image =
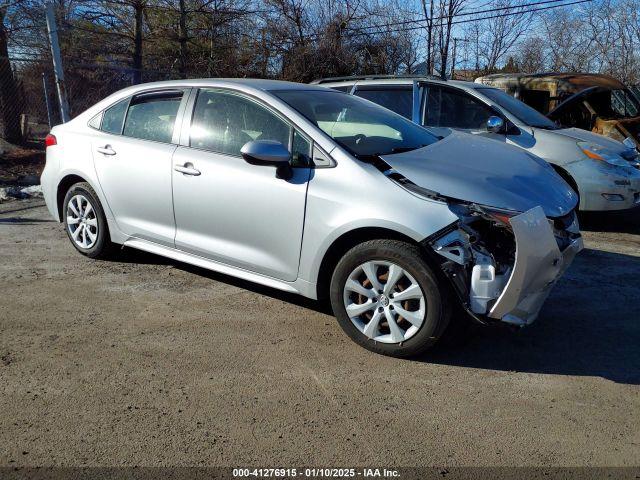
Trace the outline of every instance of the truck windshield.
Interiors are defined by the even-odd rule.
[[[272,92],[278,97],[300,113],[317,126],[353,155],[361,158],[399,153],[417,149],[434,143],[439,139],[424,128],[387,109],[363,99],[327,89],[326,91],[316,90],[286,90]]]
[[[611,108],[616,113],[619,118],[629,118],[638,116],[640,111],[640,106],[636,97],[629,91],[625,89],[615,89],[611,91]]]
[[[558,125],[531,107],[501,90],[493,88],[481,88],[477,90],[528,126],[538,128],[551,130],[558,129]]]

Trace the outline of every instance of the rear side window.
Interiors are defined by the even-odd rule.
[[[412,112],[413,98],[412,89],[402,88],[390,88],[386,89],[358,89],[354,94],[358,96],[378,104],[401,115],[410,120],[412,117]]]
[[[121,135],[122,131],[124,119],[129,101],[129,97],[117,103],[104,111],[104,113],[100,129],[105,132]]]
[[[171,143],[177,115],[183,93],[179,92],[166,92],[142,94],[133,98],[129,107],[124,125],[123,135],[135,138],[166,143]]]
[[[352,88],[352,86],[350,85],[343,85],[341,86],[332,86],[328,88],[330,88],[337,91],[349,93]]]

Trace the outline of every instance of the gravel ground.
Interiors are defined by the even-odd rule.
[[[76,253],[59,224],[52,222],[40,199],[0,204],[0,466],[42,466],[193,465],[286,467],[291,466],[640,466],[640,312],[638,279],[640,271],[640,213],[607,219],[585,218],[586,248],[554,290],[537,323],[523,331],[482,330],[461,345],[439,349],[416,361],[398,360],[371,354],[349,341],[332,318],[314,302],[146,254],[125,251],[117,261],[91,261]]]

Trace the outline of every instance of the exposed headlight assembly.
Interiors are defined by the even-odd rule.
[[[518,215],[523,212],[510,210],[470,203],[457,203],[449,202],[449,208],[461,218],[473,216],[485,218],[484,219],[504,227],[511,228],[509,220],[513,217]]]
[[[630,162],[624,159],[619,155],[602,146],[588,142],[578,142],[577,145],[586,156],[591,159],[605,162],[611,165],[625,167],[631,166]]]

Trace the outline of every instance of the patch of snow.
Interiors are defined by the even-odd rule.
[[[25,199],[29,198],[42,197],[42,190],[41,185],[34,185],[26,187],[15,186],[0,188],[0,202],[7,201],[13,199]]]

